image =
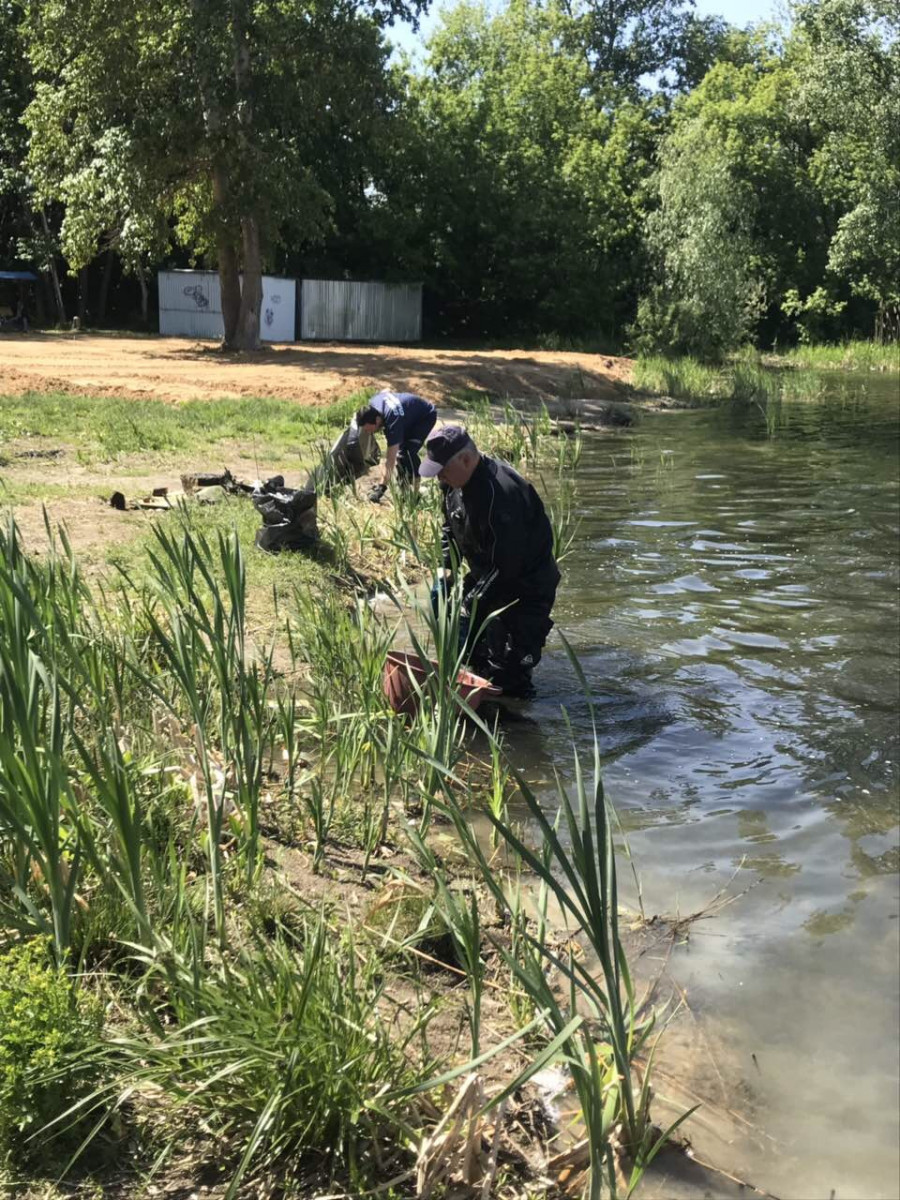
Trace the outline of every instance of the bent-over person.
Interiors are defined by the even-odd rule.
[[[370,490],[367,499],[378,504],[383,498],[396,466],[398,478],[418,486],[419,455],[424,441],[435,425],[436,410],[433,404],[418,395],[385,390],[376,394],[356,415],[356,423],[360,430],[370,433],[383,429],[386,437],[387,449],[381,481]]]
[[[550,616],[560,576],[553,554],[553,533],[544,506],[534,487],[505,462],[481,454],[463,426],[449,425],[433,432],[425,443],[426,458],[419,470],[420,476],[437,478],[442,488],[444,567],[452,571],[454,550],[457,564],[464,560],[468,569],[463,583],[464,609],[473,617],[470,628],[472,633],[492,611],[506,609],[493,619],[469,655],[471,667],[511,696],[526,698],[533,695],[532,674],[553,624]]]

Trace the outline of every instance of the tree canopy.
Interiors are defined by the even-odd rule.
[[[74,270],[90,262],[104,242],[116,248],[127,270],[161,259],[173,240],[197,256],[215,257],[221,277],[227,343],[251,347],[257,340],[263,262],[292,230],[307,238],[322,232],[334,200],[328,190],[330,161],[362,138],[377,115],[385,76],[386,49],[379,33],[386,21],[418,13],[418,0],[387,0],[364,6],[352,3],[274,3],[269,0],[137,0],[113,10],[106,0],[29,0],[24,34],[34,76],[34,94],[23,115],[30,133],[27,165],[38,201],[59,201],[66,207],[60,233],[63,252]]]
[[[415,20],[426,0],[131,0],[0,0],[0,255],[36,266],[51,285],[64,264],[58,311],[78,280],[82,303],[102,257],[104,277],[137,278],[145,298],[156,268],[171,263],[215,265],[221,275],[227,344],[256,345],[262,271],[424,281],[430,336],[491,339],[591,339],[600,344],[682,349],[714,357],[748,340],[766,342],[890,329],[900,308],[900,15],[891,0],[796,0],[790,23],[738,30],[717,17],[698,17],[689,0],[467,0],[443,11],[420,66],[392,57],[387,31],[394,19]]]

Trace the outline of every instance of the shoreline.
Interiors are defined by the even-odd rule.
[[[487,790],[499,788],[505,806],[512,781],[506,773],[495,777],[483,749],[471,758],[468,749],[457,750],[453,723],[441,728],[427,724],[409,726],[398,743],[386,743],[374,759],[371,739],[384,738],[395,723],[386,720],[380,702],[367,715],[369,741],[356,744],[352,725],[346,726],[347,744],[342,731],[346,705],[366,705],[373,689],[365,687],[354,696],[341,689],[362,687],[358,672],[363,665],[373,681],[380,678],[379,641],[388,632],[373,623],[368,636],[377,640],[368,650],[365,636],[348,658],[338,645],[329,648],[342,622],[363,620],[355,583],[340,583],[366,576],[376,582],[397,552],[386,553],[386,548],[398,535],[398,519],[416,521],[420,538],[434,515],[422,504],[407,512],[387,506],[375,513],[359,512],[353,493],[343,493],[331,512],[319,513],[333,547],[340,548],[337,559],[327,563],[295,557],[274,560],[254,554],[247,559],[246,619],[253,632],[253,644],[234,658],[228,672],[248,687],[266,661],[264,648],[280,627],[282,611],[296,612],[291,624],[299,643],[272,651],[271,695],[275,704],[298,703],[285,727],[291,738],[280,753],[288,756],[288,768],[275,761],[274,745],[259,784],[255,835],[265,867],[254,883],[240,885],[234,872],[243,860],[247,828],[243,820],[223,830],[214,861],[233,878],[229,886],[241,900],[239,905],[226,904],[225,947],[217,949],[212,942],[203,952],[204,970],[208,972],[209,1004],[224,1004],[243,1020],[252,1019],[241,997],[229,992],[228,977],[246,956],[262,955],[260,970],[275,970],[283,947],[307,944],[312,928],[334,941],[335,968],[345,972],[357,954],[373,989],[370,1017],[383,1032],[372,1035],[381,1040],[387,1030],[403,1044],[407,1033],[422,1015],[436,1009],[428,1027],[428,1050],[441,1066],[420,1065],[426,1079],[451,1066],[466,1070],[438,1093],[439,1109],[414,1107],[403,1119],[409,1121],[414,1110],[421,1132],[416,1150],[401,1139],[391,1147],[385,1143],[380,1153],[400,1156],[398,1167],[405,1180],[417,1171],[460,1171],[462,1147],[434,1142],[440,1130],[440,1117],[472,1087],[478,1095],[499,1093],[536,1051],[551,1034],[539,1029],[526,1032],[536,1010],[509,972],[513,969],[507,955],[521,953],[521,944],[510,941],[509,913],[497,924],[498,893],[491,897],[487,876],[480,881],[471,856],[474,847],[456,846],[463,827],[448,825],[439,808],[429,817],[432,792],[420,782],[419,749],[409,758],[393,760],[406,738],[413,745],[432,746],[427,753],[463,779],[465,804],[483,804]],[[551,1169],[571,1182],[581,1177],[587,1164],[581,1143],[560,1152],[548,1139],[557,1135],[547,1123],[546,1103],[526,1082],[518,1091],[515,1107],[507,1106],[500,1117],[489,1112],[475,1122],[475,1108],[463,1126],[470,1147],[473,1139],[485,1149],[477,1155],[481,1181],[485,1172],[502,1168],[492,1195],[514,1198],[530,1196]],[[207,768],[187,767],[184,760],[195,758],[190,727],[198,721],[176,696],[175,705],[169,716],[155,715],[153,729],[168,728],[165,747],[158,746],[158,733],[137,727],[128,735],[145,755],[160,755],[194,793],[193,809],[175,794],[176,805],[168,818],[199,879],[206,879],[206,905],[215,894],[215,878],[204,864],[213,846],[196,841],[184,824],[194,810],[194,820],[207,821],[202,798],[205,772],[210,781],[228,773],[228,746],[218,749],[217,725],[210,726]],[[136,615],[160,603],[161,635],[170,621],[196,621],[199,611],[189,595],[179,598],[183,584],[170,583],[158,591],[160,563],[178,563],[177,536],[170,549],[154,539],[151,518],[133,524],[139,536],[123,560],[121,547],[114,547],[112,562],[125,565],[130,588],[135,586]],[[257,522],[248,502],[206,510],[198,507],[183,516],[173,512],[156,520],[163,536],[177,535],[180,527],[199,549],[199,537],[233,536],[226,531],[238,530],[235,546],[250,539]],[[621,932],[623,948],[637,961],[649,965],[648,947],[668,947],[666,958],[687,926],[657,918],[637,926],[623,913]],[[135,939],[123,932],[109,934],[103,950],[91,949],[92,960],[102,965],[112,953],[105,986],[118,996],[117,1004],[127,1018],[123,1027],[113,1022],[107,1035],[112,1043],[136,1021],[139,1030],[146,1018],[139,1004],[134,1008],[115,969],[117,938]],[[499,1045],[525,1028],[526,1040],[514,1040],[510,1051],[486,1062],[474,1084],[466,1061],[476,1056],[464,1049],[476,1002],[485,1046]],[[332,791],[331,810],[322,807],[321,788],[334,788],[343,776],[332,775],[328,763],[349,753],[372,761],[356,784],[356,767],[348,765],[339,770],[350,772],[339,793]],[[83,602],[79,621],[87,619],[102,641],[107,620],[126,637],[132,620],[117,608],[95,611]],[[485,423],[485,414],[476,414],[482,440],[494,438],[525,453],[528,445],[518,429]],[[574,468],[568,454],[578,451],[561,430],[560,437],[539,445],[568,472]],[[479,896],[477,936],[466,934],[456,896]],[[540,939],[547,952],[557,955],[570,942],[564,926],[550,921]],[[645,980],[646,995],[630,1020],[637,1020],[662,986],[653,970]],[[193,1151],[188,1144],[176,1160],[182,1165],[196,1163],[192,1185],[205,1178],[197,1157],[203,1138]],[[388,768],[403,790],[397,795],[393,789],[378,800],[378,781]],[[92,888],[99,895],[114,882],[100,862]],[[105,509],[102,516],[121,537],[123,517],[142,514],[121,514]],[[156,985],[174,990],[174,1012],[186,1001],[178,998],[180,982],[161,978]],[[161,1059],[173,1073],[172,1086],[177,1085],[181,1056]],[[240,1194],[252,1195],[267,1175],[264,1169]],[[119,914],[127,929],[136,900],[134,896]],[[554,983],[555,1004],[565,1001],[564,980]],[[425,843],[409,838],[414,828],[429,830]],[[631,1170],[628,1158],[616,1152],[617,1170]],[[140,1102],[132,1124],[137,1130],[146,1117]],[[109,562],[85,578],[90,589],[94,575],[106,576]],[[67,669],[65,660],[49,659],[51,672]],[[473,977],[472,960],[464,957],[466,944],[480,963]],[[215,603],[223,605],[223,619],[232,620],[224,593]],[[90,706],[105,704],[100,693],[92,699],[90,692],[83,701]],[[684,1164],[682,1152],[674,1148],[665,1159]],[[208,1152],[222,1161],[214,1137],[208,1144]],[[152,698],[152,693],[133,702],[137,711]],[[54,459],[52,469],[64,472],[72,468]],[[520,1127],[533,1130],[522,1142],[515,1130]],[[253,1022],[268,1019],[265,1010],[251,1014]],[[318,1195],[314,1186],[293,1194],[307,1196]],[[365,533],[357,526],[361,515],[369,520]],[[158,557],[156,566],[146,557],[153,546]],[[265,599],[268,588],[275,594],[275,608]],[[263,1025],[256,1038],[267,1038],[269,1026]],[[164,1037],[156,1054],[168,1054]],[[636,1059],[633,1070],[641,1078],[641,1061]],[[524,918],[519,931],[535,928]],[[211,1100],[228,1108],[231,1099]],[[352,928],[352,942],[344,946],[344,939]],[[138,641],[130,653],[143,654]],[[94,754],[88,742],[80,753]],[[152,925],[143,937],[156,937]],[[387,836],[377,834],[380,821]],[[128,725],[125,710],[118,719]],[[254,950],[258,937],[267,939]],[[391,1054],[386,1041],[383,1053]],[[397,1195],[413,1194],[399,1189]]]

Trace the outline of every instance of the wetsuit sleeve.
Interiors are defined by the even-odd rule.
[[[484,615],[493,608],[504,605],[516,598],[516,586],[521,578],[526,557],[531,526],[529,507],[519,489],[507,490],[491,479],[487,506],[483,527],[483,547],[489,567],[480,576],[466,598],[469,608],[476,600]]]

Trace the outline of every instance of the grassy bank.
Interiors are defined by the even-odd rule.
[[[900,371],[900,347],[858,341],[845,345],[800,348],[781,355],[761,355],[754,351],[747,351],[721,364],[708,364],[690,357],[642,356],[635,361],[632,378],[632,385],[639,390],[693,402],[712,403],[731,400],[764,402],[781,395],[784,391],[802,393],[804,386],[782,374],[776,374],[772,368],[837,369],[860,371]],[[806,391],[816,392],[812,383]]]
[[[780,391],[779,381],[757,356],[747,354],[719,365],[711,365],[689,357],[671,359],[661,356],[641,357],[635,361],[632,378],[632,385],[639,390],[695,403],[715,403],[723,401],[764,401]]]
[[[778,365],[816,370],[837,369],[852,371],[900,372],[900,343],[882,343],[866,341],[854,341],[836,345],[802,346],[786,351],[764,356],[766,361]]]
[[[338,430],[374,390],[361,390],[336,404],[324,407],[306,407],[281,400],[245,399],[192,400],[177,404],[150,399],[93,398],[65,393],[29,392],[14,396],[0,396],[0,446],[40,439],[72,447],[79,462],[87,464],[116,462],[130,455],[161,455],[210,452],[225,443],[251,444],[262,460],[272,456],[283,457],[287,450],[303,450],[330,432]]]
[[[0,1169],[0,1177],[19,1194],[45,1194],[48,1179],[97,1194],[140,1195],[150,1186],[210,1187],[216,1196],[359,1194],[392,1180],[384,1195],[404,1196],[465,1183],[504,1198],[544,1194],[548,1135],[527,1080],[545,1064],[565,1062],[583,1114],[585,1140],[560,1168],[598,1197],[605,1179],[629,1191],[662,1143],[650,1119],[646,1055],[652,1022],[637,1004],[619,929],[612,815],[603,796],[598,751],[575,771],[575,794],[556,797],[564,840],[511,762],[497,729],[467,716],[456,689],[460,595],[453,591],[437,612],[417,604],[415,586],[435,569],[440,551],[438,508],[433,489],[416,504],[402,491],[376,510],[347,488],[320,503],[321,554],[266,559],[252,548],[256,519],[247,501],[168,512],[111,552],[108,569],[86,577],[62,533],[40,558],[26,555],[12,522],[0,532]],[[472,415],[483,448],[499,448],[534,475],[553,471],[567,490],[579,452],[578,440],[548,436],[519,417],[495,426],[486,413]],[[400,717],[387,706],[380,687],[385,651],[399,633],[437,662],[414,717]],[[92,454],[92,421],[111,429],[118,413],[80,408],[53,425],[45,412],[30,417],[30,433],[69,437]],[[225,427],[208,415],[167,418],[180,446],[206,447]],[[572,511],[564,505],[553,515],[558,545],[565,547]],[[376,583],[396,597],[386,616],[368,601]],[[476,837],[471,819],[477,812],[494,830],[488,842]]]

